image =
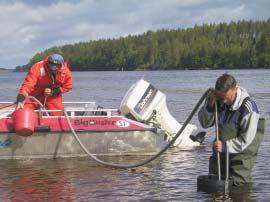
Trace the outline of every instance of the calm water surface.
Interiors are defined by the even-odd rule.
[[[269,136],[270,128],[267,122],[264,140],[260,148],[256,164],[253,170],[253,189],[249,192],[230,194],[229,196],[208,194],[197,191],[197,176],[207,174],[208,170],[208,160],[212,149],[208,146],[196,148],[192,150],[180,150],[175,148],[171,149],[155,161],[145,166],[132,170],[114,169],[102,166],[86,158],[47,160],[26,160],[0,161],[0,201],[270,201],[270,157]],[[74,90],[64,96],[66,101],[95,101],[100,105],[106,108],[118,108],[123,97],[130,86],[140,78],[144,78],[167,95],[168,108],[175,118],[181,122],[185,120],[206,89],[213,86],[218,76],[225,72],[233,74],[241,86],[247,89],[250,94],[256,101],[262,115],[270,119],[270,70],[223,70],[221,71],[160,71],[150,72],[146,71],[136,72],[74,72]],[[1,101],[15,101],[16,93],[25,73],[12,73],[0,72],[0,91]],[[134,163],[148,157],[121,157],[106,159],[115,162]],[[214,137],[213,130],[209,130],[206,140],[206,145],[210,144]],[[198,125],[197,115],[190,121]]]

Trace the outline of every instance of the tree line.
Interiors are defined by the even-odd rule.
[[[68,62],[73,71],[126,70],[171,70],[194,69],[234,69],[249,68],[253,69],[260,68],[270,68],[270,19],[262,21],[248,21],[244,20],[236,22],[213,24],[196,25],[192,28],[167,30],[163,29],[156,31],[149,31],[140,35],[123,37],[115,39],[104,39],[61,46],[56,46],[48,49],[43,52],[35,54],[28,64],[23,67],[26,69],[34,63],[41,60],[47,55],[54,53],[61,53]],[[15,69],[20,70],[21,66]]]

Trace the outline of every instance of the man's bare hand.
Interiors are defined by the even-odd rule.
[[[218,141],[214,141],[213,143],[213,147],[214,151],[218,152],[222,152],[222,143],[219,139]]]
[[[44,95],[47,97],[52,96],[52,90],[50,88],[46,88],[44,91]]]

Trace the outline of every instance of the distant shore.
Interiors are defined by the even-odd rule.
[[[136,72],[147,71],[186,71],[207,70],[205,71],[214,70],[212,71],[219,70],[253,70],[270,70],[269,68],[227,68],[213,69],[197,68],[194,68],[190,69],[165,69],[147,70],[138,69],[136,70],[125,70],[127,71],[111,70],[77,70],[78,69],[73,70],[71,69],[72,72],[111,72],[109,71],[116,72],[128,72],[132,71]],[[15,69],[0,69],[0,72],[27,72],[27,70],[23,71],[22,70],[18,71]]]
[[[104,71],[151,70],[175,70],[198,69],[211,69],[215,70],[227,68],[230,69],[251,69],[270,68],[270,38],[269,34],[270,24],[270,19],[259,21],[252,21],[244,20],[235,22],[214,24],[205,24],[185,29],[180,28],[176,29],[165,29],[153,31],[148,31],[139,35],[123,37],[111,39],[103,39],[95,41],[88,41],[56,47],[52,47],[42,52],[36,53],[30,60],[28,64],[18,67],[18,69],[27,69],[33,64],[41,60],[52,53],[57,53],[62,54],[73,71]]]
[[[4,72],[9,71],[7,72],[12,72],[16,69],[12,69],[0,68],[0,72]]]

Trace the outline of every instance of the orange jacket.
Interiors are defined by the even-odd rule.
[[[45,99],[44,92],[45,88],[59,88],[60,92],[58,94],[48,97],[46,107],[47,105],[47,109],[62,109],[62,98],[61,94],[67,92],[72,89],[73,84],[73,80],[72,75],[69,69],[67,62],[65,60],[61,67],[56,73],[55,78],[52,74],[51,70],[47,66],[48,62],[48,58],[45,59],[33,65],[29,70],[19,90],[19,93],[25,95],[26,97],[30,95],[36,97],[42,104]],[[35,106],[30,108],[36,108]],[[28,100],[28,104],[30,104]]]

